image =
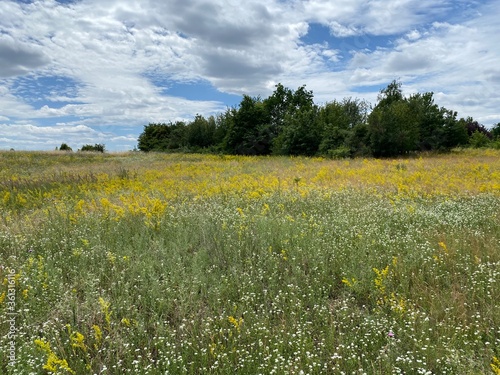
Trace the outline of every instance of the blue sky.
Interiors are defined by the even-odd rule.
[[[438,105],[458,111],[460,117],[472,116],[487,127],[500,122],[500,107],[498,97],[500,90],[499,1],[435,0],[336,0],[250,0],[243,2],[228,0],[143,0],[14,1],[0,0],[0,149],[52,150],[63,142],[78,150],[83,144],[104,143],[109,151],[133,150],[144,124],[193,119],[197,113],[207,116],[219,113],[229,106],[238,105],[243,94],[268,97],[278,82],[293,89],[305,84],[312,91],[317,104],[346,97],[357,97],[375,104],[378,92],[394,79],[401,80],[405,94],[433,91]]]

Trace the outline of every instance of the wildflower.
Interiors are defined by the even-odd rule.
[[[358,281],[354,278],[351,278],[350,280],[344,277],[341,281],[341,282],[349,287],[353,287],[356,283]]]
[[[96,343],[95,342],[94,347],[97,351],[98,347],[102,341],[102,332],[99,326],[97,325],[93,325],[92,327],[94,331],[94,336]]]
[[[282,259],[286,261],[287,259],[288,261],[288,258],[286,254],[286,250],[281,250],[281,255]]]
[[[391,331],[388,332],[388,337],[393,338],[395,337],[394,333]]]
[[[46,364],[42,368],[53,373],[57,373],[59,369],[61,369],[72,374],[76,374],[75,371],[71,369],[65,359],[60,359],[52,350],[49,342],[42,339],[37,339],[33,341],[40,349],[46,353],[48,357]]]
[[[384,279],[388,276],[389,270],[389,266],[388,266],[382,270],[376,269],[378,268],[373,268],[373,270],[377,275],[377,276],[374,281],[375,287],[382,295],[385,295],[385,290]]]
[[[129,319],[125,318],[122,318],[121,323],[127,327],[130,327],[131,324]]]
[[[99,303],[101,308],[101,312],[104,314],[106,323],[107,323],[109,330],[110,324],[111,320],[110,322],[112,312],[109,310],[110,304],[110,303],[106,301],[101,297],[99,297]]]
[[[116,255],[113,253],[109,251],[107,253],[107,258],[109,262],[110,262],[113,266],[116,260]]]
[[[87,348],[84,342],[84,335],[77,331],[75,331],[71,333],[70,338],[71,342],[71,346],[74,348],[79,348],[83,350],[83,351],[87,351]]]
[[[447,255],[449,251],[446,244],[443,242],[439,242],[438,244],[443,250]]]
[[[497,357],[493,357],[492,362],[490,365],[492,370],[495,375],[500,375],[500,361]]]
[[[229,316],[228,319],[229,322],[235,327],[238,332],[240,332],[242,323],[243,323],[243,319],[241,316],[238,320],[232,316]]]

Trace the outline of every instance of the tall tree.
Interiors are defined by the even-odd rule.
[[[171,129],[168,125],[164,123],[160,124],[155,123],[151,123],[143,127],[144,128],[138,139],[138,149],[145,152],[152,151],[163,151],[167,149],[169,144],[170,139]]]
[[[378,103],[368,118],[368,122],[370,134],[370,143],[374,156],[393,156],[413,151],[418,149],[419,137],[419,123],[415,111],[408,100],[404,98],[401,88],[401,83],[394,81],[381,91]]]
[[[444,127],[445,122],[444,113],[434,102],[432,91],[423,94],[419,93],[409,96],[408,103],[411,112],[415,115],[418,122],[419,132],[419,142],[418,149],[423,151],[428,150],[437,150],[444,147],[445,128]]]
[[[275,138],[281,131],[283,127],[285,116],[290,109],[292,105],[294,93],[291,89],[285,87],[280,83],[275,86],[273,94],[264,100],[264,106],[269,116],[269,130],[271,138]]]
[[[202,115],[197,114],[195,118],[192,122],[188,124],[187,135],[187,142],[190,147],[199,148],[205,148],[214,145],[215,121],[213,117],[206,119]]]
[[[318,152],[321,139],[321,130],[319,125],[318,116],[319,111],[317,105],[299,110],[287,114],[285,118],[286,125],[275,140],[272,153],[284,155],[303,155],[310,156],[314,155]]]
[[[267,129],[269,122],[269,116],[260,98],[254,98],[244,94],[238,110],[235,114],[233,122],[228,132],[226,140],[226,147],[228,151],[238,154],[251,155],[257,155],[268,154],[270,151],[270,145],[267,133]]]
[[[368,104],[364,101],[356,99],[344,98],[342,102],[336,101],[326,103],[319,111],[319,120],[322,131],[322,138],[319,151],[325,155],[332,151],[341,147],[351,148],[348,141],[352,138],[353,129],[357,126],[366,122],[368,109]]]
[[[442,108],[444,120],[444,146],[448,149],[459,146],[465,146],[468,142],[468,137],[466,125],[465,120],[461,119],[457,121],[457,111],[447,110]]]

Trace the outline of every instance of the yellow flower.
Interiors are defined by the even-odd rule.
[[[41,367],[45,370],[55,373],[57,373],[59,369],[64,370],[71,374],[77,374],[69,366],[66,360],[59,358],[52,350],[49,342],[42,339],[37,339],[33,341],[40,349],[46,353],[48,357],[46,364]]]
[[[96,343],[94,346],[96,350],[98,349],[98,345],[102,342],[102,332],[99,326],[97,325],[93,325],[92,327],[94,331],[94,336]]]
[[[108,327],[108,329],[110,328],[111,318],[111,314],[113,313],[109,310],[110,304],[110,303],[106,301],[101,297],[99,297],[99,303],[101,308],[101,312],[104,314],[106,323],[107,323]]]
[[[112,264],[114,264],[116,260],[116,255],[109,251],[107,253],[107,257],[108,261]]]
[[[228,320],[234,327],[239,333],[241,329],[241,325],[243,324],[243,319],[241,316],[238,320],[232,316],[230,316],[229,315]]]
[[[69,366],[66,360],[64,359],[59,359],[56,354],[52,353],[50,353],[48,357],[47,362],[43,367],[43,369],[44,369],[51,372],[57,373],[59,368],[68,372],[72,374],[76,374]]]
[[[500,361],[497,357],[493,357],[491,365],[490,365],[492,370],[495,375],[500,375]]]
[[[288,261],[288,258],[286,254],[286,250],[281,250],[281,255],[282,259],[286,261],[287,259]]]
[[[352,279],[350,280],[344,277],[341,282],[349,287],[353,287],[356,283],[358,281],[354,278],[350,278]]]
[[[376,269],[378,268],[373,268],[373,270],[377,275],[377,276],[374,281],[375,287],[382,295],[385,295],[385,288],[384,281],[387,277],[389,272],[389,266],[388,266],[382,270]]]
[[[448,250],[447,245],[443,242],[439,242],[438,244],[443,250],[446,254],[448,254]]]
[[[83,350],[83,351],[87,351],[87,348],[84,342],[84,335],[77,331],[73,331],[70,336],[71,346],[74,348],[79,348]]]
[[[125,318],[122,318],[121,323],[126,326],[129,327],[130,327],[131,324],[129,319]]]

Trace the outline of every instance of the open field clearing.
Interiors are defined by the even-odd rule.
[[[0,251],[1,257],[0,318],[0,374],[456,374],[500,374],[500,151],[466,150],[445,155],[393,160],[358,159],[350,160],[129,153],[123,154],[0,152]]]

